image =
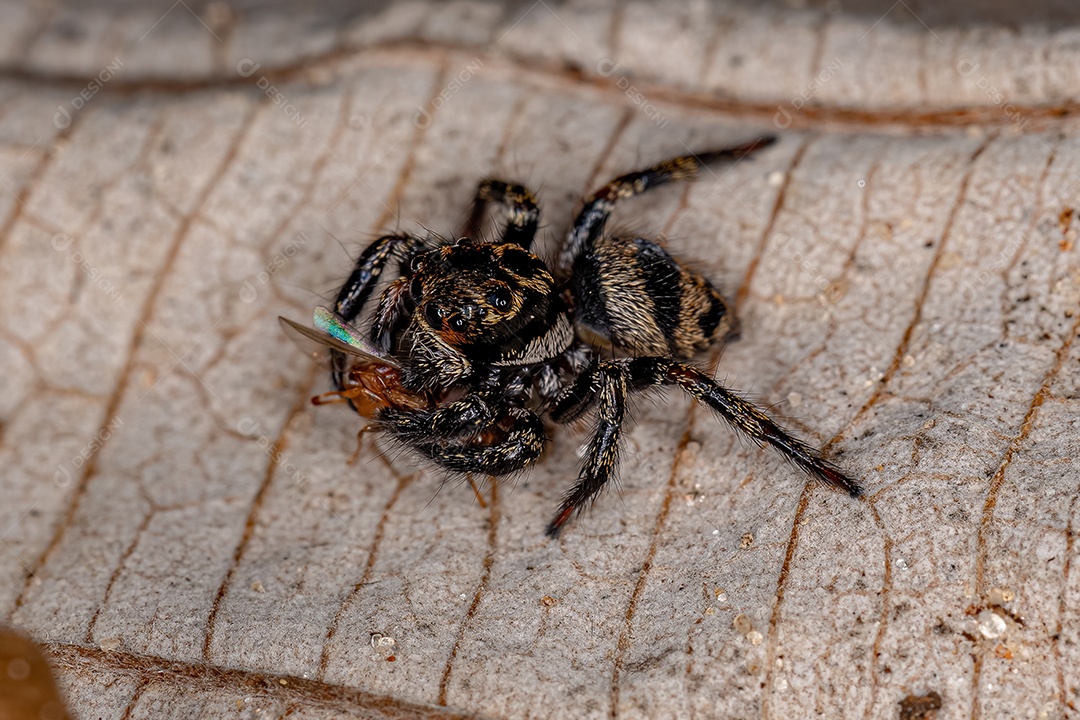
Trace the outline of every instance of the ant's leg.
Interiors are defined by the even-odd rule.
[[[526,249],[530,248],[536,233],[539,221],[539,210],[535,197],[532,192],[522,185],[491,179],[480,181],[475,197],[472,211],[465,232],[466,236],[476,239],[481,229],[479,226],[488,202],[498,203],[503,208],[506,226],[501,237],[503,243],[515,243]]]
[[[584,249],[600,236],[617,200],[632,197],[652,188],[674,181],[693,178],[700,168],[715,162],[737,160],[772,144],[776,139],[771,136],[766,136],[738,146],[672,159],[643,170],[625,174],[611,181],[587,198],[582,209],[576,219],[558,259],[557,269],[562,276],[568,275]]]
[[[618,456],[628,388],[626,375],[616,363],[601,362],[594,365],[581,375],[556,403],[551,413],[556,422],[569,422],[580,416],[594,403],[597,408],[597,425],[585,455],[578,481],[565,496],[559,510],[546,529],[548,537],[556,537],[572,514],[585,508],[615,474],[618,468]]]

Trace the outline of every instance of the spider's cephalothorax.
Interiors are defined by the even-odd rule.
[[[653,240],[603,232],[615,202],[669,181],[691,178],[706,163],[737,160],[773,142],[773,138],[762,138],[737,147],[675,159],[615,179],[587,199],[552,270],[530,250],[540,217],[534,196],[523,186],[492,180],[481,182],[467,235],[474,237],[486,202],[497,202],[504,210],[505,227],[498,241],[482,242],[464,236],[450,243],[400,233],[379,238],[361,254],[332,311],[321,310],[336,339],[333,367],[336,394],[400,442],[451,472],[505,475],[524,469],[540,457],[546,440],[542,414],[559,423],[570,422],[595,409],[596,425],[578,479],[547,528],[554,537],[573,513],[587,506],[616,472],[627,397],[632,392],[658,386],[677,385],[753,441],[770,444],[810,475],[858,495],[860,487],[806,444],[788,434],[756,406],[683,361],[723,339],[735,326],[728,305],[710,281],[681,263]],[[386,284],[370,317],[369,341],[354,328],[383,273],[395,261],[398,274]],[[357,360],[345,355],[346,346],[364,348]]]

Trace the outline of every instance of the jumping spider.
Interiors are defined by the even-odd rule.
[[[670,160],[614,179],[587,198],[552,269],[530,251],[538,226],[539,210],[533,194],[523,186],[492,179],[480,182],[467,235],[452,242],[403,234],[381,236],[363,251],[331,310],[317,308],[314,331],[289,324],[332,348],[332,378],[337,390],[314,401],[346,401],[375,428],[452,473],[504,476],[526,468],[540,458],[547,438],[541,415],[568,424],[595,407],[596,427],[583,461],[578,481],[568,492],[545,532],[556,537],[572,514],[585,508],[616,473],[628,394],[656,386],[677,385],[757,444],[768,443],[808,474],[858,496],[860,486],[804,443],[782,429],[760,409],[685,360],[723,340],[734,325],[730,308],[712,284],[649,239],[603,233],[614,203],[668,182],[693,178],[704,164],[740,159],[775,141],[764,137],[739,146]],[[497,241],[478,242],[476,228],[489,201],[501,205],[506,225]],[[396,261],[397,273],[380,294],[366,337],[355,325],[387,267]]]

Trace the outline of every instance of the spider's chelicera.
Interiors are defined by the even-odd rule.
[[[757,444],[768,443],[810,475],[858,495],[861,488],[804,442],[790,435],[758,407],[685,361],[723,339],[734,326],[729,306],[712,284],[649,238],[604,233],[614,203],[668,182],[692,178],[704,164],[737,160],[774,142],[768,136],[736,147],[671,160],[616,178],[587,198],[552,269],[531,251],[540,213],[533,194],[523,186],[495,180],[481,181],[466,236],[450,242],[404,234],[381,236],[363,251],[331,310],[316,310],[317,332],[298,329],[332,347],[332,379],[338,390],[315,400],[346,400],[377,429],[450,472],[506,476],[528,467],[542,455],[547,437],[541,417],[566,424],[595,409],[595,428],[575,484],[546,528],[555,537],[574,513],[586,507],[616,474],[629,394],[658,386],[678,386]],[[482,242],[474,238],[488,202],[499,204],[506,224],[498,241]],[[361,317],[388,268],[397,270],[367,317]],[[371,323],[369,332],[360,331],[358,321]]]

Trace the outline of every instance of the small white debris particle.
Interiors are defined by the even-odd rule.
[[[250,585],[250,589],[255,592],[261,593],[265,593],[265,588],[260,581],[253,581]]]
[[[1011,602],[1015,599],[1015,593],[1009,588],[994,588],[989,591],[987,599],[988,604],[992,606],[999,606]]]
[[[756,630],[751,630],[746,636],[752,645],[756,646],[761,644],[763,640],[763,634]]]
[[[788,394],[787,399],[789,404],[792,408],[796,408],[800,406],[803,398],[801,394],[797,392],[792,392]]]
[[[1054,717],[1060,717],[1058,705],[1056,701],[1047,701],[1041,708],[1036,716],[1037,720],[1049,720]]]
[[[772,187],[780,187],[784,182],[786,175],[783,171],[776,170],[768,174],[767,179],[768,184]]]
[[[121,645],[121,637],[108,637],[103,639],[98,643],[101,650],[108,651],[116,651]]]
[[[988,639],[994,639],[999,637],[1006,631],[1007,627],[1005,620],[991,610],[983,609],[977,617],[977,627],[981,635]]]
[[[391,647],[397,643],[393,637],[379,633],[371,633],[370,643],[373,648],[384,647]]]
[[[749,617],[742,613],[738,613],[733,619],[733,625],[737,631],[746,636],[753,630],[753,624]]]

